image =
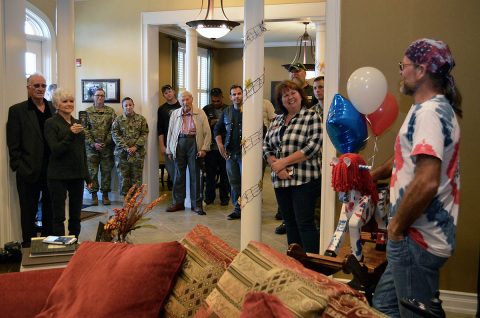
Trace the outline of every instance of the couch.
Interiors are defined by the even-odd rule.
[[[364,296],[346,285],[305,268],[297,261],[258,242],[252,242],[241,252],[233,249],[203,226],[198,225],[179,242],[134,245],[99,242],[83,242],[66,268],[4,274],[0,275],[0,305],[2,316],[9,317],[163,317],[320,317],[384,317],[369,306]]]

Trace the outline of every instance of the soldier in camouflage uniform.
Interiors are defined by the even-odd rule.
[[[101,88],[97,88],[94,94],[94,105],[87,108],[87,127],[85,127],[86,143],[87,159],[90,176],[92,177],[92,186],[90,190],[92,197],[92,205],[98,205],[98,200],[97,193],[99,189],[98,176],[98,170],[100,165],[101,179],[102,203],[106,205],[111,204],[107,194],[111,191],[111,172],[114,163],[113,154],[114,144],[112,140],[111,127],[116,115],[114,109],[108,106],[104,105],[105,95],[105,91]]]
[[[119,175],[121,194],[125,195],[133,184],[142,185],[142,175],[145,155],[146,153],[145,146],[149,130],[146,120],[143,116],[134,112],[134,101],[129,97],[125,97],[122,101],[123,114],[115,119],[112,128],[112,137],[115,144],[115,151],[114,151],[116,167]]]

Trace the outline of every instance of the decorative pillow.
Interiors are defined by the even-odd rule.
[[[175,278],[185,257],[186,251],[180,243],[176,242],[137,245],[102,242],[83,242],[51,291],[43,310],[37,317],[151,317],[158,316],[171,289]]]
[[[363,318],[376,317],[387,317],[370,306],[352,295],[344,294],[337,297],[331,298],[328,305],[323,314],[322,317],[327,318],[338,318],[342,317],[349,318],[354,318],[359,317]]]
[[[259,291],[276,295],[295,317],[317,317],[323,312],[331,298],[345,294],[355,295],[361,301],[366,303],[364,296],[346,285],[329,278],[322,274],[307,269],[300,263],[292,258],[282,254],[262,243],[252,241],[234,260],[220,279],[216,287],[208,297],[195,317],[239,317],[246,294],[250,291]]]
[[[223,274],[234,258],[238,253],[238,251],[213,234],[206,226],[198,225],[181,240],[181,244],[187,249],[187,255],[181,271],[165,306],[164,317],[192,317],[216,285],[219,279]]]
[[[244,301],[243,308],[240,318],[293,318],[293,316],[290,312],[282,303],[279,298],[273,295],[261,292],[249,292],[246,296]]]

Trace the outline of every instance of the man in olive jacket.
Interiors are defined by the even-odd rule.
[[[32,237],[36,236],[35,222],[40,196],[42,204],[42,236],[52,235],[52,214],[50,197],[47,185],[46,171],[50,152],[44,138],[44,122],[56,112],[51,104],[44,98],[46,87],[46,80],[41,74],[32,74],[27,80],[28,100],[14,105],[9,108],[7,126],[7,143],[9,151],[11,169],[16,172],[17,187],[20,205],[23,246],[29,246]]]

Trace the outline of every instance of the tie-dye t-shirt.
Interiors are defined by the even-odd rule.
[[[460,174],[459,169],[459,152],[460,130],[455,114],[447,99],[442,95],[436,95],[435,97],[421,104],[413,104],[397,136],[394,148],[394,167],[392,173],[390,189],[391,208],[391,216],[394,216],[404,195],[406,189],[414,177],[416,156],[420,154],[430,155],[438,158],[442,161],[440,184],[436,195],[426,210],[412,225],[407,231],[407,235],[432,254],[442,257],[450,257],[455,245],[455,236],[459,205]]]

